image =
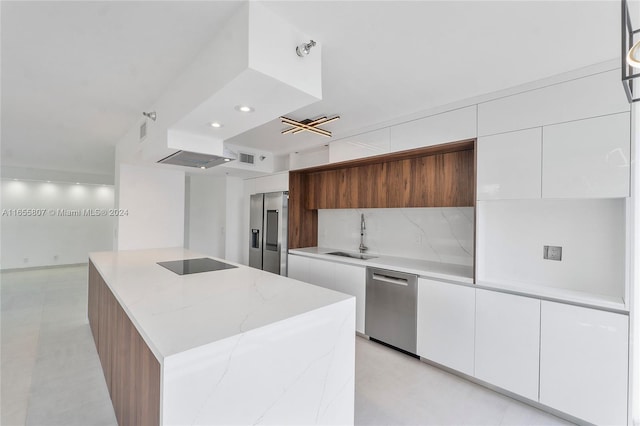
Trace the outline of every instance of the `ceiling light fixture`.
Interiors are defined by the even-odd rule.
[[[640,41],[635,40],[640,33],[640,29],[633,29],[628,6],[628,0],[622,0],[622,9],[621,53],[622,83],[629,103],[640,102],[640,96],[637,89],[637,81],[640,77],[638,70],[640,67]]]
[[[245,113],[253,112],[254,110],[255,109],[251,107],[246,105],[239,105],[235,106],[235,108],[237,111]]]
[[[220,128],[224,126],[221,123],[217,122],[212,122],[211,121],[210,126],[214,128]]]
[[[225,158],[224,161],[225,162],[227,162],[232,161],[228,158]]]
[[[150,118],[151,120],[155,122],[157,118],[157,115],[155,111],[150,111],[152,112],[142,112],[143,116]]]
[[[640,41],[637,41],[629,51],[627,54],[626,59],[627,64],[632,67],[636,68],[640,68]]]
[[[301,121],[297,121],[286,117],[280,117],[282,123],[293,127],[291,127],[282,131],[281,134],[296,134],[304,131],[308,131],[314,133],[327,137],[332,137],[332,132],[324,129],[317,128],[318,126],[330,123],[341,118],[338,115],[331,118],[324,116],[314,120],[306,119]]]
[[[204,166],[200,166],[200,169],[204,170],[207,168]]]
[[[309,54],[312,47],[316,46],[316,42],[313,40],[311,40],[307,43],[303,43],[297,46],[296,48],[296,52],[299,57],[303,57],[308,55]]]

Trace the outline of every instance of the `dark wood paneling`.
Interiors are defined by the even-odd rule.
[[[91,262],[89,265],[88,299],[88,317],[91,331],[95,342],[99,342],[99,326],[98,311],[100,292],[100,288],[98,284],[97,274],[98,274],[97,270]]]
[[[407,207],[426,207],[435,205],[434,196],[434,186],[429,186],[429,183],[434,181],[435,177],[435,156],[430,156],[411,159],[411,166],[412,170],[410,187],[415,190],[410,191]],[[425,190],[417,190],[417,188],[425,188]]]
[[[289,236],[288,245],[291,249],[304,247],[317,246],[317,210],[310,209],[306,207],[307,199],[316,197],[313,193],[309,194],[309,189],[312,185],[308,175],[294,172],[290,172],[289,179],[289,202],[288,207],[289,211],[288,232]]]
[[[438,189],[436,202],[438,206],[448,206],[453,207],[474,206],[474,188],[475,186],[473,177],[474,171],[474,155],[473,151],[460,151],[436,156],[436,184]]]
[[[89,288],[88,317],[116,416],[119,425],[158,425],[160,417],[160,364],[92,263],[89,264]]]
[[[475,206],[475,157],[474,140],[454,143],[333,164],[290,172],[289,229],[289,248],[317,246],[317,209],[354,208],[447,207]]]

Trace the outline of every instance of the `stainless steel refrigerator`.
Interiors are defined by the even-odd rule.
[[[250,204],[250,227],[249,266],[282,275],[287,276],[288,229],[287,225],[288,217],[288,192],[270,192],[251,195]]]

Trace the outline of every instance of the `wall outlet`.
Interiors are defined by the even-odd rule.
[[[543,258],[547,260],[551,260],[560,261],[562,260],[562,247],[560,246],[544,246],[543,254]]]
[[[58,261],[59,256],[57,254],[53,256],[53,260],[56,261]]]
[[[28,263],[29,259],[30,258],[23,258],[23,263]]]

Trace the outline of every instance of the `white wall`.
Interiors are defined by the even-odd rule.
[[[227,230],[225,244],[225,259],[235,262],[246,264],[243,253],[248,250],[248,234],[246,239],[242,239],[245,213],[244,196],[243,180],[239,178],[227,177],[226,184],[226,228]],[[248,228],[248,224],[244,228]]]
[[[520,284],[559,288],[623,299],[625,290],[625,199],[577,200],[542,200],[519,200],[479,201],[477,208],[477,281],[516,286]],[[562,246],[562,261],[543,260],[543,245]]]
[[[185,246],[192,250],[200,252],[209,256],[225,258],[226,214],[226,178],[202,175],[187,177],[188,201],[185,222]]]
[[[185,247],[209,256],[222,258],[234,262],[243,263],[243,252],[247,247],[242,238],[244,218],[244,202],[243,179],[234,177],[198,175],[199,176],[187,176],[186,195],[185,230]]]
[[[117,250],[124,250],[171,247],[182,247],[184,243],[185,187],[185,175],[184,171],[158,165],[154,167],[135,166],[127,164],[120,164],[116,180],[118,184],[118,208],[127,212],[127,215],[118,218],[117,242]]]
[[[93,185],[37,181],[3,180],[1,196],[2,200],[1,237],[1,269],[8,269],[82,263],[87,263],[89,251],[112,250],[112,237],[115,221],[108,211],[114,207],[113,186]],[[12,216],[12,209],[38,209],[44,214],[39,216]],[[93,216],[85,215],[84,209],[107,211],[107,215]]]
[[[288,181],[289,171],[256,178],[244,179],[234,177],[190,176],[188,180],[186,200],[187,204],[184,228],[185,232],[184,242],[185,246],[201,253],[248,265],[249,219],[249,200],[251,194],[266,192],[288,191]]]
[[[473,261],[474,215],[474,208],[407,208],[385,209],[318,209],[318,243],[319,247],[353,251],[357,251],[360,243],[360,215],[364,213],[366,226],[364,244],[369,248],[368,252],[386,255],[465,265],[471,266]]]

